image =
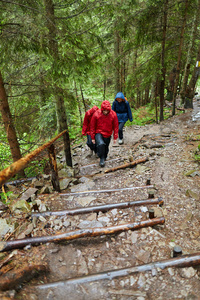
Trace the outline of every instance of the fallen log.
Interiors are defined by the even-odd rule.
[[[116,270],[111,270],[104,272],[88,275],[76,278],[71,278],[64,281],[60,281],[36,286],[37,289],[46,290],[44,289],[64,287],[66,285],[77,284],[81,284],[88,283],[101,280],[113,280],[113,279],[125,276],[129,276],[135,273],[150,271],[156,269],[156,268],[163,269],[171,267],[177,267],[181,268],[195,266],[200,265],[200,251],[199,253],[191,254],[165,260],[159,261],[127,268],[120,269]]]
[[[134,230],[139,229],[144,227],[153,226],[160,224],[164,224],[166,218],[162,217],[158,217],[160,218],[156,218],[142,221],[134,223],[130,223],[114,226],[108,227],[104,227],[90,228],[72,231],[56,235],[50,236],[44,236],[28,238],[9,241],[4,241],[0,242],[0,252],[4,252],[10,250],[21,248],[22,248],[28,245],[35,245],[47,243],[51,242],[68,241],[86,237],[94,237],[102,235],[108,235],[118,233],[123,231]]]
[[[154,185],[148,185],[144,186],[133,187],[123,188],[112,189],[102,190],[91,190],[79,192],[63,193],[58,194],[61,196],[65,196],[78,195],[82,194],[99,193],[106,193],[113,192],[124,191],[140,189],[150,188],[154,188]]]
[[[12,177],[21,170],[25,168],[31,160],[32,160],[41,152],[52,144],[65,133],[66,133],[67,130],[65,130],[59,134],[48,142],[43,145],[35,150],[28,154],[24,157],[18,160],[5,169],[0,172],[0,186],[5,183],[8,179]]]
[[[27,282],[34,278],[39,276],[40,274],[45,273],[49,271],[49,269],[47,265],[41,264],[43,265],[29,265],[26,267],[18,269],[13,270],[1,275],[0,280],[0,290],[2,291],[14,289],[19,285],[23,284],[21,283]]]
[[[73,216],[74,215],[90,213],[99,212],[106,212],[113,209],[119,209],[128,208],[133,206],[152,205],[159,204],[160,206],[164,203],[161,197],[158,198],[143,200],[134,201],[118,203],[114,203],[101,205],[85,207],[71,209],[60,211],[52,211],[38,212],[34,212],[30,215],[33,217],[37,217],[44,216],[42,217],[53,216],[60,216],[69,215]]]
[[[140,163],[142,163],[148,161],[149,159],[147,156],[146,158],[142,158],[129,163],[128,163],[115,167],[105,170],[104,173],[107,173],[116,171],[120,169],[129,168],[127,167],[132,167]]]

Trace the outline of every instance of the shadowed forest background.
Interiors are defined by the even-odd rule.
[[[198,80],[200,64],[200,29],[199,25],[200,13],[200,0],[110,0],[106,1],[100,0],[32,0],[8,1],[0,0],[0,28],[1,32],[0,47],[0,155],[1,170],[64,130],[67,129],[64,139],[66,164],[72,166],[71,150],[70,146],[74,140],[80,140],[82,124],[85,112],[94,105],[100,106],[102,101],[106,99],[112,103],[117,92],[122,91],[130,103],[134,117],[133,124],[143,124],[147,122],[161,122],[166,118],[177,114],[176,103],[177,96],[181,96],[181,106],[187,108],[192,108],[192,101],[198,89]],[[171,110],[170,115],[165,112],[165,100],[171,103]],[[32,176],[31,165],[25,175]],[[40,160],[38,168],[43,167],[44,160]],[[34,163],[34,169],[38,167]]]

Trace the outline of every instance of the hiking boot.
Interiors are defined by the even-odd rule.
[[[119,145],[123,144],[123,139],[119,139],[118,142]]]
[[[104,158],[100,158],[100,163],[98,164],[102,167],[106,166],[105,165],[105,161]]]

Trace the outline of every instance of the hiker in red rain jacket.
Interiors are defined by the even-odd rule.
[[[101,106],[101,110],[96,111],[92,117],[91,121],[90,134],[91,134],[92,142],[96,144],[97,154],[100,158],[100,166],[103,167],[105,166],[105,161],[107,157],[109,150],[109,146],[111,138],[112,133],[114,133],[114,142],[115,144],[118,137],[118,119],[116,114],[111,108],[110,102],[106,100],[102,102]]]
[[[87,144],[91,151],[90,156],[93,154],[93,150],[96,154],[96,147],[95,143],[93,143],[91,138],[90,131],[90,125],[91,119],[93,115],[99,108],[96,106],[94,106],[86,112],[84,118],[82,130],[82,135],[86,136],[87,134]]]

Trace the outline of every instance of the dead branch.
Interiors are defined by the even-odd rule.
[[[146,189],[150,188],[154,188],[154,186],[152,185],[148,185],[144,186],[134,187],[122,188],[116,189],[100,190],[91,190],[79,192],[65,193],[58,194],[61,196],[65,196],[78,195],[83,194],[100,193],[105,193],[114,192],[130,190],[143,189],[148,188]]]
[[[134,223],[130,223],[109,227],[104,227],[90,228],[72,231],[66,233],[50,236],[44,236],[29,238],[7,241],[0,242],[0,252],[4,252],[6,251],[24,247],[28,245],[34,245],[52,242],[67,241],[73,240],[86,237],[94,237],[102,235],[108,235],[118,233],[123,231],[134,230],[141,228],[150,226],[154,226],[158,224],[164,224],[166,218],[162,217],[158,217],[160,218],[156,218],[142,221]]]
[[[15,162],[5,169],[0,172],[0,186],[6,182],[6,181],[17,173],[21,170],[25,168],[28,163],[32,160],[41,152],[52,144],[65,133],[66,133],[67,130],[65,130],[59,134],[48,142],[43,145],[35,150],[28,154],[24,157]]]
[[[60,211],[53,211],[37,212],[33,212],[31,216],[33,217],[37,217],[41,216],[45,217],[50,216],[58,216],[69,215],[73,216],[74,215],[90,213],[99,212],[106,212],[113,209],[122,209],[132,207],[134,206],[151,205],[159,204],[160,206],[164,203],[161,197],[158,198],[143,200],[134,201],[118,203],[114,203],[101,205],[77,208]]]
[[[7,257],[1,262],[0,263],[0,269],[9,262],[10,262],[10,261],[14,255],[12,252],[8,257]]]
[[[115,171],[120,169],[129,168],[127,167],[132,167],[140,163],[141,163],[145,162],[149,160],[147,156],[146,158],[139,159],[132,162],[128,163],[115,167],[105,170],[104,173],[114,172]]]
[[[48,271],[49,270],[47,265],[41,264],[43,265],[29,265],[25,267],[20,269],[16,269],[1,275],[0,280],[0,290],[3,291],[12,289],[16,288],[16,286],[21,284],[24,282],[30,281],[32,279],[38,276],[42,273],[44,273]]]
[[[171,267],[179,267],[179,268],[195,266],[200,265],[200,252],[194,254],[186,255],[161,261],[154,262],[127,268],[115,270],[112,270],[100,273],[94,274],[89,275],[76,278],[71,278],[64,281],[60,281],[36,286],[37,290],[39,287],[39,289],[44,290],[50,288],[58,288],[65,285],[76,284],[81,284],[102,280],[111,280],[124,276],[129,276],[135,273],[150,271],[159,268],[159,269],[163,269]]]

